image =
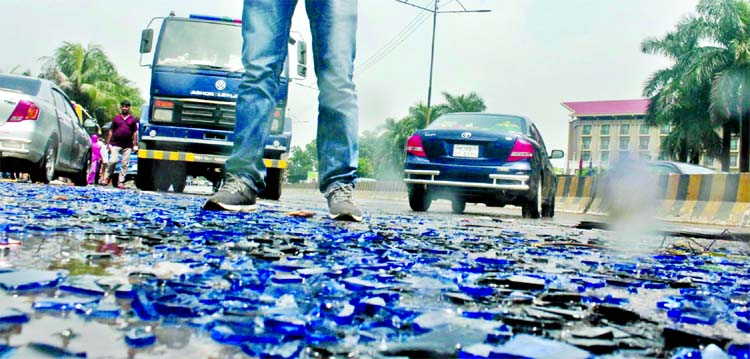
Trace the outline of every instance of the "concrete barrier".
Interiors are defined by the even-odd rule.
[[[565,212],[577,213],[581,214],[586,212],[591,204],[595,196],[596,177],[560,176],[558,176],[557,190],[556,195],[556,209]]]

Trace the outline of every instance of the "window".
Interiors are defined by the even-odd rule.
[[[730,150],[733,151],[737,151],[738,149],[738,138],[733,136],[730,143]]]
[[[629,135],[630,131],[630,125],[626,124],[624,124],[620,126],[620,134],[623,135]]]
[[[601,152],[600,158],[602,163],[608,163],[609,161],[609,152]]]
[[[648,150],[649,148],[649,137],[640,137],[639,142],[639,149],[642,150]]]
[[[609,135],[610,131],[610,125],[602,125],[600,129],[600,134],[603,135]]]
[[[583,135],[589,135],[591,134],[591,130],[592,126],[590,125],[583,125],[582,132]]]
[[[604,150],[609,149],[610,143],[610,137],[602,137],[600,141],[601,141],[601,143],[600,147]]]
[[[651,160],[651,156],[650,153],[646,152],[640,152],[639,154],[639,158],[642,160],[646,161]]]
[[[640,127],[639,132],[641,135],[645,135],[649,134],[650,126],[646,124],[641,124]]]
[[[737,154],[731,154],[730,157],[729,162],[729,166],[732,167],[737,167],[737,161],[738,157]]]
[[[660,126],[660,134],[665,135],[669,134],[671,130],[671,126],[668,124],[664,124]]]
[[[619,145],[619,149],[622,150],[628,150],[629,148],[629,142],[630,138],[626,137],[621,137],[620,140]]]
[[[590,149],[591,147],[591,137],[583,137],[582,140],[582,148],[586,150]]]
[[[583,151],[585,152],[582,152],[582,159],[584,162],[592,160],[591,159],[591,152],[587,151]]]

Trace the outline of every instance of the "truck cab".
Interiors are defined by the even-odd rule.
[[[241,56],[242,42],[241,21],[227,18],[195,15],[186,18],[170,15],[162,21],[151,64],[151,82],[148,107],[140,124],[137,185],[140,189],[165,191],[171,188],[178,192],[185,188],[186,176],[203,176],[217,187],[224,177],[224,163],[232,152],[234,138],[235,112],[238,90],[244,71]],[[276,97],[277,105],[272,114],[271,132],[266,144],[263,159],[267,169],[266,190],[260,194],[262,198],[279,199],[291,141],[291,131],[285,131],[289,84],[292,80],[289,74],[289,56],[296,59],[298,78],[306,76],[306,46],[305,41],[290,39],[289,46],[296,47],[296,51],[291,51],[279,80],[279,87]],[[141,54],[151,53],[154,33],[151,28],[142,31]]]

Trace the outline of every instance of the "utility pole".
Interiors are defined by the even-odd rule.
[[[396,0],[397,2],[415,7],[425,11],[431,12],[433,16],[432,38],[430,63],[427,105],[426,124],[429,125],[431,118],[431,102],[433,78],[435,47],[436,29],[437,15],[445,13],[487,13],[492,11],[487,9],[481,10],[469,10],[463,5],[461,1],[457,0],[462,9],[463,10],[451,11],[439,11],[439,0],[435,0],[434,5],[432,9],[410,3],[409,0]]]

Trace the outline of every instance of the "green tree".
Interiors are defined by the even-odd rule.
[[[298,146],[294,146],[291,151],[292,153],[289,160],[289,166],[287,174],[287,180],[291,183],[297,183],[305,181],[307,178],[308,172],[313,171],[317,171],[317,154],[316,141],[314,139],[303,148]]]
[[[133,112],[137,117],[140,113],[140,107],[144,102],[137,88],[133,87],[130,81],[118,74],[115,67],[100,47],[91,44],[86,47],[78,43],[64,42],[62,46],[56,49],[54,55],[42,58],[44,62],[42,73],[40,77],[46,78],[54,82],[64,90],[70,98],[96,114],[101,125],[107,122],[119,112],[119,102],[124,99],[129,99],[133,105]]]
[[[703,151],[711,156],[720,155],[723,169],[728,169],[729,145],[732,133],[741,132],[740,171],[748,171],[748,147],[750,143],[750,126],[746,123],[750,112],[750,3],[746,0],[701,0],[696,9],[696,14],[687,17],[677,24],[675,30],[660,38],[646,39],[641,46],[644,53],[664,55],[674,62],[674,66],[655,72],[648,81],[644,89],[644,94],[652,99],[647,118],[652,123],[673,125],[674,130],[667,139],[665,148],[669,154],[682,160],[688,159],[694,162]],[[715,130],[722,127],[723,138],[719,139]]]

